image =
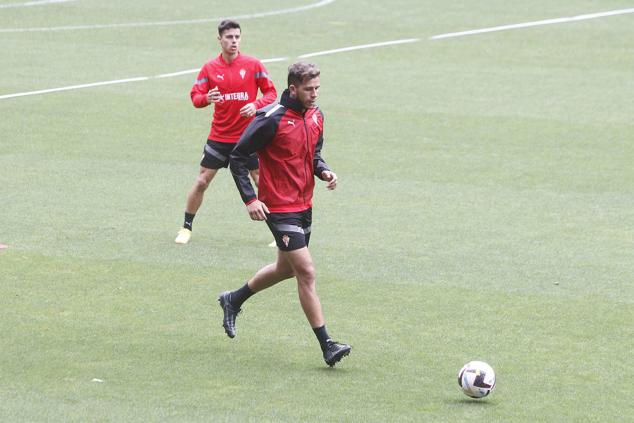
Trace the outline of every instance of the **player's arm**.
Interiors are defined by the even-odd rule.
[[[313,163],[314,175],[320,179],[324,181],[328,182],[327,188],[331,190],[336,189],[337,179],[337,175],[333,172],[330,169],[321,155],[321,151],[323,146],[323,129],[319,136],[316,146],[313,158]],[[323,121],[324,117],[322,111],[318,110],[321,116]]]
[[[330,171],[330,169],[324,160],[321,155],[321,151],[323,144],[323,132],[319,137],[315,150],[313,158],[314,175],[323,180],[322,173],[325,171]]]
[[[246,166],[249,157],[254,153],[262,149],[273,140],[276,131],[277,125],[273,119],[268,117],[264,114],[260,114],[253,120],[245,130],[236,146],[230,154],[230,168],[234,181],[242,199],[246,206],[249,214],[253,220],[265,220],[268,209],[265,204],[259,201],[249,178],[249,171]]]
[[[265,106],[274,102],[277,98],[277,93],[273,83],[267,71],[260,62],[255,71],[255,81],[259,90],[262,92],[263,96],[253,102],[247,104],[240,109],[241,116],[246,117],[254,116],[257,110]]]
[[[277,97],[277,92],[273,82],[270,78],[269,74],[266,68],[265,68],[260,62],[256,72],[255,79],[259,89],[263,95],[257,100],[253,103],[257,110],[276,101]]]
[[[333,190],[336,188],[338,179],[336,173],[332,172],[326,163],[321,156],[321,151],[323,144],[323,133],[321,133],[316,146],[314,155],[313,159],[314,173],[318,178],[324,181],[328,182],[327,187],[329,190]]]
[[[191,101],[196,108],[202,108],[207,106],[211,103],[208,97],[208,94],[210,90],[210,82],[204,68],[199,71],[197,79],[190,92]]]

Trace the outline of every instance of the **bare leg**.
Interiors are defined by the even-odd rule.
[[[270,287],[283,280],[291,278],[293,274],[292,268],[279,249],[276,262],[265,266],[258,271],[247,283],[247,289],[243,287],[231,292],[228,291],[221,294],[218,299],[223,312],[223,326],[227,335],[232,339],[236,334],[235,321],[243,302],[255,293]]]
[[[255,293],[268,288],[284,280],[291,278],[294,274],[292,269],[287,259],[283,255],[282,251],[278,250],[278,254],[276,262],[265,266],[262,268],[247,282],[250,290]]]
[[[186,205],[186,212],[192,214],[196,214],[202,203],[204,195],[204,193],[219,169],[211,169],[200,167],[199,175],[188,193]]]
[[[314,264],[310,253],[307,247],[288,252],[281,252],[282,256],[286,258],[296,277],[298,285],[298,292],[301,305],[309,323],[312,328],[317,328],[325,325],[320,300],[316,291],[316,277]]]

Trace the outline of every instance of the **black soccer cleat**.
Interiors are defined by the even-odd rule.
[[[344,357],[348,355],[351,350],[351,346],[347,344],[344,344],[329,340],[326,349],[323,353],[324,361],[325,359],[326,364],[332,367]]]
[[[231,338],[235,338],[236,334],[235,321],[238,314],[240,313],[241,309],[234,309],[229,300],[230,298],[230,292],[226,291],[219,296],[218,299],[220,306],[223,310],[223,326],[227,335]]]

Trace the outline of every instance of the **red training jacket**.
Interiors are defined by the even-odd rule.
[[[290,98],[289,91],[285,89],[279,104],[269,106],[258,111],[255,118],[245,131],[230,156],[230,168],[237,187],[245,204],[249,204],[257,198],[265,204],[271,213],[300,212],[311,208],[315,182],[314,175],[321,179],[321,173],[326,170],[330,170],[321,156],[323,141],[323,114],[319,108],[311,108],[302,113],[302,106],[297,100]],[[246,163],[252,152],[257,152],[260,161],[259,184],[257,197],[249,179]]]
[[[239,111],[245,105],[253,102],[257,110],[275,101],[277,93],[273,83],[262,63],[256,58],[238,53],[237,57],[229,64],[224,60],[221,54],[204,65],[199,72],[197,80],[191,90],[190,94],[193,105],[199,109],[209,105],[206,97],[209,90],[217,86],[225,101],[215,103],[210,132],[208,138],[218,142],[236,143],[244,130],[253,118],[246,118],[241,116]],[[256,100],[258,87],[263,94],[261,98]]]

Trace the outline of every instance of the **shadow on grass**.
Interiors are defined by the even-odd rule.
[[[325,366],[315,367],[314,371],[321,373],[319,374],[329,375],[329,377],[346,376],[350,375],[352,371],[351,369],[348,369],[342,366],[338,367],[331,367],[324,365]]]
[[[481,407],[479,408],[486,407],[492,407],[497,405],[485,399],[478,399],[462,398],[460,399],[456,399],[446,400],[445,403],[454,406],[461,405],[459,406]]]

